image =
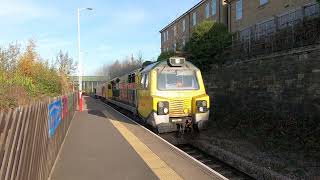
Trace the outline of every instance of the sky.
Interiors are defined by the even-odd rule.
[[[132,55],[136,56],[140,50],[145,60],[156,60],[160,52],[160,35],[159,31],[175,19],[201,0],[93,0],[26,0],[0,0],[1,4],[0,9],[0,47],[6,46],[10,43],[15,42],[25,45],[30,38],[36,41],[37,49],[42,58],[53,61],[57,53],[61,50],[68,53],[73,59],[78,60],[77,49],[77,8],[92,7],[94,11],[81,11],[81,48],[84,71],[84,75],[93,75],[105,64],[110,64],[118,59],[120,60]]]

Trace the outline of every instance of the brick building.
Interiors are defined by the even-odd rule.
[[[255,38],[275,32],[276,30],[293,24],[306,17],[319,15],[319,5],[316,4],[316,0],[201,0],[200,2],[183,14],[160,31],[161,35],[161,52],[174,51],[179,47],[183,47],[190,37],[193,29],[195,26],[204,20],[211,20],[222,23],[228,26],[229,31],[236,34],[236,38],[243,40],[254,37]]]
[[[193,28],[198,24],[204,20],[214,20],[212,21],[223,23],[227,26],[227,8],[226,3],[222,0],[202,0],[197,4],[175,20],[168,25],[160,31],[161,35],[161,52],[170,51],[175,51],[179,47],[184,46],[189,39]]]
[[[293,25],[298,22],[304,18],[317,15],[319,14],[319,8],[315,0],[228,0],[228,27],[229,31],[234,33],[238,31],[238,38],[241,38],[241,40],[252,38],[257,38],[273,33],[278,29],[284,28]]]

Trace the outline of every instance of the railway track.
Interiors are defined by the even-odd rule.
[[[255,179],[242,172],[221,161],[219,159],[209,155],[203,151],[189,144],[185,143],[179,143],[175,144],[168,141],[167,137],[170,136],[174,137],[175,136],[178,138],[177,142],[184,142],[180,140],[181,136],[177,137],[176,133],[168,133],[164,135],[159,135],[175,146],[186,153],[202,163],[213,170],[219,173],[225,177],[231,180],[253,180]],[[153,131],[150,127],[147,127],[144,125],[139,121],[137,121],[137,118],[132,115],[132,113],[113,104],[108,103],[104,102],[122,114],[134,120],[140,124]],[[166,138],[162,137],[166,135]]]
[[[227,178],[231,180],[254,180],[254,178],[252,178],[244,173],[230,166],[214,157],[211,156],[199,149],[188,144],[183,144],[175,146],[177,147],[183,151],[196,159],[220,174]]]

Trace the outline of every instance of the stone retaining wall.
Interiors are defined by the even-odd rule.
[[[288,52],[284,52],[250,60],[239,63],[235,63],[229,66],[212,68],[211,72],[203,75],[208,94],[210,95],[212,104],[212,109],[215,113],[216,117],[219,116],[229,115],[235,113],[262,114],[272,114],[276,117],[289,117],[301,119],[312,119],[316,118],[320,119],[320,45],[307,47]]]

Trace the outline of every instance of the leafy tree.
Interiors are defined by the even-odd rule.
[[[172,51],[168,51],[166,52],[162,52],[159,56],[157,60],[157,61],[161,61],[166,60],[171,57],[175,55],[176,54]]]
[[[228,31],[227,27],[224,25],[219,23],[215,23],[212,21],[204,21],[198,25],[193,31],[191,38],[186,44],[185,49],[184,47],[184,52],[188,59],[190,61],[202,69],[205,70],[210,67],[211,64],[219,64],[223,63],[223,58],[221,58],[223,50],[226,46],[230,45],[231,41],[231,35]]]
[[[16,44],[10,44],[7,48],[0,47],[0,84],[3,86],[0,89],[0,109],[2,108],[13,107],[26,104],[33,100],[49,96],[52,97],[67,93],[70,91],[70,83],[68,76],[73,69],[74,64],[71,58],[67,54],[60,52],[58,58],[58,68],[54,67],[50,67],[49,62],[41,58],[41,57],[36,50],[36,45],[34,41],[30,40],[26,47],[24,51],[20,51],[20,45]]]
[[[33,71],[34,73],[33,67],[36,62],[38,58],[38,55],[36,51],[36,46],[34,41],[32,40],[30,40],[27,45],[26,50],[22,55],[19,61],[18,66],[18,71],[24,75],[29,77],[32,76]]]
[[[317,1],[320,5],[320,0],[318,0]]]

